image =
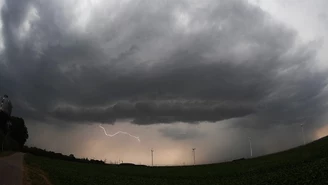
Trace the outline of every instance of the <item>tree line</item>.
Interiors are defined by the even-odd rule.
[[[72,154],[68,155],[64,155],[64,154],[51,151],[46,151],[48,150],[38,148],[36,147],[32,147],[24,146],[22,150],[22,152],[27,153],[34,154],[32,155],[47,157],[49,158],[62,160],[76,162],[86,163],[101,164],[106,164],[105,161],[92,159],[84,158],[77,158]]]
[[[26,153],[28,153],[39,156],[42,156],[55,159],[70,161],[86,163],[103,164],[105,164],[105,161],[85,158],[77,158],[72,154],[68,156],[63,154],[45,150],[34,147],[32,147],[24,146],[29,136],[27,127],[26,127],[24,119],[19,117],[11,116],[8,121],[7,126],[6,124],[7,129],[5,131],[1,126],[0,129],[0,142],[1,146],[0,151],[10,150],[11,151],[20,151]]]

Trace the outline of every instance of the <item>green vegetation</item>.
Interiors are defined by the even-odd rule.
[[[19,149],[19,145],[16,140],[15,140],[9,135],[4,135],[0,129],[0,152],[1,152],[3,148],[4,151],[2,152],[9,151],[18,151]]]
[[[5,152],[0,152],[0,157],[3,157],[8,156],[13,154],[15,152],[9,151],[3,151]]]
[[[38,166],[32,165],[28,165],[24,164],[23,182],[24,185],[51,185],[51,184],[48,179],[48,178],[45,173],[41,170],[40,170]]]
[[[8,126],[8,130],[3,130],[3,128],[0,128],[0,153],[3,149],[3,151],[20,151],[26,142],[28,138],[28,131],[26,125],[25,127],[25,122],[23,118],[16,117],[12,115],[9,119],[10,125]],[[3,123],[1,122],[0,124],[6,124],[8,123]],[[0,118],[0,120],[2,119],[4,118]]]
[[[87,163],[101,164],[105,165],[106,164],[104,161],[100,160],[89,159],[85,158],[81,159],[77,158],[72,154],[69,155],[69,156],[54,152],[41,149],[35,147],[31,147],[25,146],[22,148],[22,152],[32,154],[38,156],[42,156],[50,158],[62,160],[69,161]]]
[[[25,160],[27,165],[39,168],[47,174],[51,183],[55,185],[71,185],[76,184],[83,185],[122,184],[127,185],[132,184],[136,185],[141,184],[145,185],[149,184],[153,185],[158,184],[202,184],[206,185],[213,184],[257,184],[261,185],[268,184],[275,184],[279,185],[288,184],[310,184],[319,185],[328,183],[328,138],[324,138],[310,144],[280,153],[265,156],[257,158],[217,164],[193,166],[171,167],[155,167],[133,166],[107,165],[91,164],[72,162],[36,156],[30,154],[26,155]]]
[[[25,123],[24,119],[19,117],[11,116],[10,119],[9,134],[12,139],[15,140],[20,149],[23,147],[27,140],[29,135],[28,136],[28,131],[26,126]]]

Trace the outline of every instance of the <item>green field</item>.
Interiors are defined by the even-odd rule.
[[[0,150],[0,157],[3,157],[8,156],[13,154],[15,152],[10,151],[6,151],[2,152]]]
[[[171,167],[154,167],[132,166],[106,165],[88,164],[64,161],[35,156],[28,154],[25,157],[25,161],[28,167],[36,169],[37,168],[45,172],[45,175],[53,185],[101,185],[106,184],[121,185],[137,185],[142,184],[146,185],[167,184],[171,185],[176,184],[202,184],[206,185],[215,184],[241,184],[252,185],[256,184],[261,185],[278,185],[289,184],[293,185],[302,184],[311,184],[315,185],[328,184],[328,138],[323,138],[305,146],[295,148],[287,151],[252,159],[217,164],[193,166]]]

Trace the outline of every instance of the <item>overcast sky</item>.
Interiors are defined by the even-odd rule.
[[[8,94],[13,103],[13,115],[24,118],[29,130],[28,145],[83,157],[147,164],[151,163],[150,150],[154,149],[154,164],[159,165],[192,164],[192,148],[196,148],[196,163],[206,163],[229,160],[249,156],[248,136],[252,138],[254,156],[275,152],[303,144],[300,123],[304,124],[306,143],[328,134],[327,120],[328,78],[328,19],[327,0],[155,0],[15,0],[1,0],[0,67],[0,94]],[[100,123],[109,135],[121,131],[140,138],[140,142],[126,134],[118,134],[113,137],[107,137]]]

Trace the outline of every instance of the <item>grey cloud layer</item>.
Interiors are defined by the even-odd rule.
[[[148,102],[142,102],[132,103],[128,102],[122,103],[118,103],[108,108],[102,109],[98,108],[84,109],[73,107],[62,107],[56,108],[54,112],[50,113],[55,117],[65,120],[74,121],[94,121],[112,123],[118,119],[125,119],[134,118],[133,123],[142,125],[158,123],[169,123],[178,121],[191,123],[203,121],[214,121],[227,119],[237,117],[242,117],[250,114],[256,112],[256,107],[249,105],[236,104],[224,102],[211,102],[184,100],[168,101],[152,100]]]
[[[79,121],[112,123],[117,119],[130,119],[136,124],[170,123],[179,121],[191,123],[203,121],[218,121],[231,118],[248,117],[259,126],[281,123],[286,124],[304,120],[316,121],[326,110],[326,95],[320,95],[327,83],[327,73],[317,73],[312,66],[316,53],[310,46],[298,44],[296,32],[274,21],[266,14],[257,8],[238,0],[207,1],[200,3],[196,1],[169,1],[165,4],[154,1],[135,1],[119,5],[114,2],[101,4],[92,11],[85,10],[79,15],[74,13],[79,9],[70,1],[52,1],[48,3],[37,1],[7,0],[1,11],[3,26],[2,33],[5,49],[1,52],[0,85],[0,93],[7,92],[14,100],[14,114],[33,119],[41,119],[54,118],[74,122]],[[19,32],[32,6],[37,10],[37,16],[31,23],[27,38],[20,38]],[[83,15],[90,15],[86,24],[77,24]]]

